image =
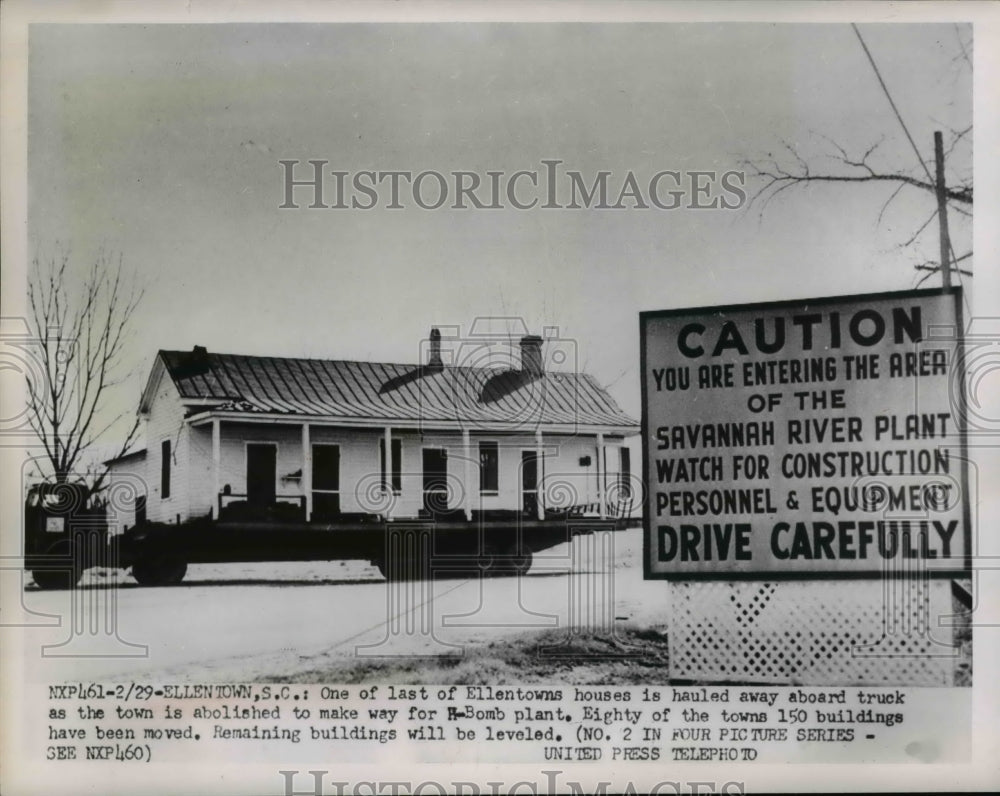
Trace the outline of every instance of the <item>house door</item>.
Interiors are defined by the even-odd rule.
[[[334,519],[340,512],[340,451],[338,445],[328,444],[314,444],[312,448],[312,519],[317,520]]]
[[[423,449],[423,508],[431,513],[444,512],[448,509],[447,484],[447,451],[443,449]]]
[[[538,462],[537,451],[531,451],[522,451],[521,473],[522,493],[522,510],[526,516],[537,518],[538,504]]]
[[[274,504],[276,496],[276,457],[277,445],[269,443],[252,443],[246,445],[247,473],[247,502],[251,505],[261,506]]]

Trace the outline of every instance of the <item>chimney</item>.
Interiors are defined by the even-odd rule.
[[[211,364],[206,346],[195,345],[186,364],[182,369],[185,377],[191,377],[208,373],[211,369]]]
[[[520,342],[521,354],[521,366],[522,372],[533,378],[541,377],[544,373],[542,353],[542,345],[543,341],[541,337],[537,335],[527,335],[522,337]]]
[[[437,327],[432,327],[430,334],[430,350],[428,362],[428,367],[434,369],[441,369],[443,366],[441,355],[441,333]]]

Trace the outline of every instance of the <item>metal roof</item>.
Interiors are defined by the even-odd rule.
[[[375,420],[473,422],[514,427],[551,424],[621,427],[623,434],[638,431],[638,422],[624,413],[606,391],[588,374],[548,372],[534,378],[524,371],[488,367],[426,366],[352,361],[265,357],[210,353],[198,347],[193,351],[159,351],[159,356],[183,399],[198,402],[198,410],[237,414],[260,413]]]
[[[137,458],[146,456],[147,452],[146,448],[141,448],[120,455],[102,462],[105,466],[126,461]]]

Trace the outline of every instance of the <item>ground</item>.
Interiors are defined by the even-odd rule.
[[[635,529],[603,536],[585,536],[537,555],[531,572],[523,578],[448,579],[388,586],[375,569],[361,562],[268,563],[191,566],[182,585],[143,589],[119,571],[89,571],[77,592],[39,592],[30,583],[22,595],[23,605],[38,617],[38,626],[26,628],[28,651],[48,646],[30,672],[41,680],[88,679],[176,682],[247,682],[266,678],[299,679],[327,670],[399,664],[440,656],[447,667],[457,659],[490,659],[489,650],[512,650],[526,644],[557,645],[589,629],[616,639],[635,628],[664,639],[667,614],[665,583],[641,580],[641,531]],[[95,618],[112,617],[92,633],[71,634],[66,621],[59,626],[43,617],[75,615],[82,611]],[[665,654],[650,657],[665,666]]]
[[[615,636],[589,633],[568,637],[564,631],[542,631],[538,633],[519,635],[466,650],[464,655],[445,653],[435,657],[398,660],[348,661],[320,669],[302,671],[291,677],[276,676],[263,678],[264,682],[323,682],[354,683],[498,685],[557,682],[574,685],[643,685],[668,683],[668,648],[665,630],[642,629],[627,626],[616,629]]]
[[[374,568],[362,562],[322,562],[207,565],[191,566],[182,585],[142,589],[125,572],[92,570],[76,592],[40,592],[30,582],[20,595],[31,621],[22,634],[31,677],[40,682],[79,681],[238,682],[331,682],[468,683],[561,682],[579,684],[667,683],[668,675],[667,623],[671,612],[667,582],[642,580],[642,530],[632,529],[617,533],[582,537],[538,555],[530,573],[523,578],[447,579],[389,586]],[[955,632],[961,651],[955,666],[955,685],[971,684],[971,631],[966,625]],[[90,622],[66,621],[83,616]]]

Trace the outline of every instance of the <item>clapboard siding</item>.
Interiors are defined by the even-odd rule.
[[[217,499],[213,467],[211,426],[186,428],[179,396],[171,394],[169,382],[156,396],[148,422],[149,455],[112,464],[109,485],[130,482],[149,495],[147,513],[150,520],[169,522],[210,513]],[[534,435],[471,434],[468,481],[466,485],[465,449],[461,436],[453,433],[425,434],[399,429],[392,434],[401,445],[401,492],[393,497],[392,516],[399,519],[417,517],[423,505],[423,450],[430,447],[448,451],[449,508],[465,509],[464,494],[470,490],[472,510],[517,509],[521,507],[521,453],[536,450]],[[246,447],[248,443],[274,443],[277,448],[276,494],[285,497],[304,496],[302,424],[220,422],[220,489],[227,487],[234,496],[246,494]],[[341,510],[345,512],[386,512],[387,506],[375,487],[381,481],[380,444],[385,430],[348,429],[310,424],[311,444],[336,444],[340,449]],[[596,503],[599,493],[596,440],[592,437],[546,435],[542,437],[545,457],[539,473],[546,506],[553,508]],[[498,443],[498,489],[496,494],[479,494],[479,441]],[[169,438],[176,447],[172,478],[172,494],[166,501],[160,498],[160,441]],[[606,485],[614,484],[619,471],[621,440],[610,439],[605,444]],[[119,511],[115,527],[120,530],[135,523],[134,509]],[[590,464],[580,464],[589,456]]]
[[[189,427],[188,435],[189,455],[188,480],[189,512],[191,516],[197,516],[210,514],[215,497],[214,476],[212,452],[212,430],[210,426]],[[226,482],[224,473],[220,478],[220,485]]]
[[[147,496],[146,456],[142,451],[110,463],[105,481],[106,488],[104,493],[107,498],[107,512],[109,532],[118,535],[136,524],[136,499]]]
[[[401,444],[401,492],[393,498],[392,515],[396,518],[417,517],[423,505],[423,449],[440,448],[447,450],[451,508],[464,509],[464,491],[470,490],[472,509],[519,509],[521,505],[521,452],[535,450],[535,436],[470,435],[469,484],[465,484],[465,451],[460,434],[423,434],[399,429],[392,434]],[[221,447],[220,488],[228,485],[234,496],[246,493],[246,445],[252,441],[277,444],[277,495],[304,496],[302,436],[301,425],[221,423]],[[376,489],[381,480],[380,443],[385,431],[349,429],[310,424],[311,444],[336,444],[340,449],[341,511],[385,513],[387,507]],[[550,507],[594,503],[598,496],[596,440],[584,437],[560,437],[553,435],[542,438],[546,456],[539,474],[543,490],[551,490]],[[191,429],[191,515],[207,513],[212,507],[214,482],[211,455],[211,427]],[[481,495],[479,491],[479,440],[497,441],[499,456],[498,494]],[[618,441],[607,443],[607,483],[612,485],[619,469]],[[581,458],[590,456],[590,465],[580,465]]]
[[[519,435],[506,436],[486,434],[470,436],[469,483],[465,486],[465,450],[461,436],[453,434],[409,435],[403,432],[395,435],[402,440],[403,458],[402,494],[396,497],[394,517],[416,517],[423,504],[422,449],[427,448],[442,448],[448,451],[448,472],[450,508],[464,508],[463,496],[466,489],[471,491],[472,510],[521,509],[521,471],[522,451],[535,451],[535,436]],[[559,436],[543,436],[544,462],[538,471],[543,490],[551,489],[559,501],[551,500],[547,504],[565,506],[591,503],[597,500],[598,490],[596,463],[597,449],[595,438]],[[498,442],[499,475],[497,495],[482,495],[479,490],[479,443],[482,439]],[[608,484],[612,484],[619,468],[618,443],[607,444]],[[580,465],[580,458],[590,456],[590,466]]]
[[[147,461],[146,476],[148,501],[147,506],[147,516],[151,521],[174,522],[178,517],[182,522],[192,516],[189,506],[189,430],[184,421],[184,410],[177,390],[170,377],[162,377],[149,407],[146,425]],[[169,439],[171,447],[171,460],[170,496],[164,500],[161,493],[162,442]]]

